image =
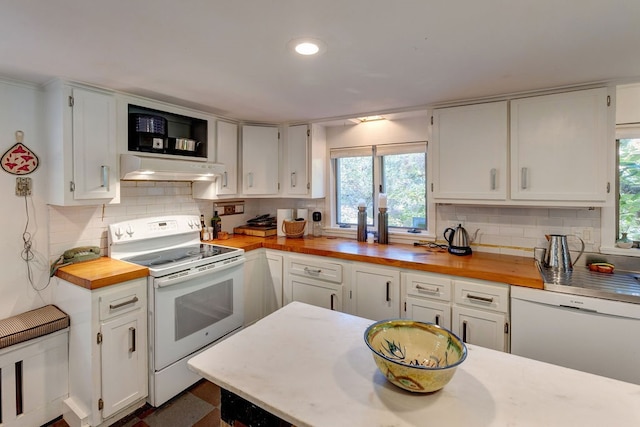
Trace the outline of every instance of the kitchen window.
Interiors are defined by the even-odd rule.
[[[618,237],[620,237],[625,233],[630,240],[640,241],[640,138],[622,138],[618,140],[618,184],[617,201]]]
[[[386,193],[388,201],[389,225],[391,229],[418,232],[428,230],[427,223],[426,142],[418,142],[331,149],[331,155],[334,184],[333,200],[335,224],[341,227],[348,228],[357,224],[358,203],[363,200],[367,207],[367,223],[369,227],[377,227],[377,202],[379,193]]]

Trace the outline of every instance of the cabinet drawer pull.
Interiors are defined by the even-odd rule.
[[[497,179],[497,170],[494,168],[493,167],[490,171],[491,185],[490,189],[492,190],[496,190],[497,186],[497,182],[496,177]]]
[[[130,304],[134,304],[139,301],[137,296],[134,296],[132,299],[118,304],[113,305],[111,304],[109,305],[109,309],[112,310],[120,308]]]
[[[436,315],[435,318],[435,323],[436,325],[440,325],[440,315]]]
[[[297,181],[297,177],[296,172],[292,172],[291,175],[291,187],[294,188],[296,187]]]
[[[130,327],[129,329],[130,337],[130,343],[129,352],[131,353],[136,351],[136,330],[134,327]]]
[[[462,336],[463,335],[462,339],[464,343],[467,343],[467,321],[463,321],[463,332]]]
[[[420,291],[423,291],[431,293],[437,293],[439,292],[439,288],[438,287],[432,288],[423,286],[423,285],[418,284],[414,287]]]
[[[320,269],[311,269],[307,267],[304,267],[304,272],[307,274],[316,276],[321,275],[319,274],[323,271]]]
[[[223,174],[223,183],[222,187],[225,188],[227,188],[228,184],[228,174],[226,170]]]
[[[334,301],[334,297],[338,296],[334,293],[330,295],[330,308],[331,310],[335,310]]]
[[[493,303],[494,299],[492,298],[483,297],[470,294],[467,294],[467,298],[471,300],[474,300],[489,303]]]
[[[253,187],[253,174],[254,173],[250,172],[248,174],[248,187],[251,188]]]
[[[386,284],[386,300],[387,302],[391,301],[390,292],[391,281],[387,281]]]
[[[467,294],[467,298],[478,301],[487,302],[490,304],[493,302],[493,298],[481,297],[480,297],[476,295]]]
[[[528,171],[526,167],[522,167],[521,170],[521,189],[527,189],[528,185],[527,180],[528,175]]]

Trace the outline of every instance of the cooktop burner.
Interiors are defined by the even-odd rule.
[[[148,253],[121,259],[125,261],[152,268],[167,267],[173,264],[183,263],[195,261],[231,252],[238,251],[234,248],[224,247],[208,244],[193,245],[175,248]]]

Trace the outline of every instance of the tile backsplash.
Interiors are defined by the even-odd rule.
[[[533,247],[547,247],[546,234],[558,234],[577,235],[585,241],[585,252],[596,252],[600,246],[601,212],[599,208],[571,208],[497,207],[447,205],[437,205],[438,240],[443,239],[442,234],[445,228],[454,227],[461,223],[471,236],[478,229],[477,239],[473,242],[478,245],[473,250],[523,256],[532,256]],[[580,246],[576,239],[569,239],[572,250],[579,250]]]
[[[191,182],[139,181],[121,181],[121,200],[120,204],[77,207],[69,207],[49,206],[49,255],[52,260],[57,258],[67,249],[74,247],[92,245],[101,247],[103,254],[107,255],[107,228],[109,224],[123,221],[130,219],[163,215],[186,214],[198,215],[204,214],[206,218],[210,218],[213,210],[211,201],[192,199]]]
[[[461,223],[472,236],[478,230],[473,249],[478,251],[527,256],[532,256],[533,247],[546,247],[545,234],[576,234],[585,240],[587,252],[597,252],[600,245],[600,209],[580,208],[567,209],[526,207],[499,207],[448,205],[438,205],[436,210],[438,234],[438,240],[443,240],[443,230]],[[49,206],[49,258],[54,261],[65,250],[73,247],[91,245],[100,246],[104,255],[108,253],[107,228],[109,224],[136,218],[178,214],[204,215],[207,220],[213,215],[215,201],[193,199],[190,182],[140,181],[121,181],[121,199],[120,204],[76,207]],[[232,233],[233,227],[244,224],[246,220],[260,214],[275,214],[278,208],[305,208],[310,212],[321,211],[326,225],[325,199],[300,199],[266,198],[262,199],[245,199],[243,215],[222,216],[222,229]],[[573,240],[572,249],[579,249],[579,245]]]

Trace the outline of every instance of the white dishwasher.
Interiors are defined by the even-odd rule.
[[[517,355],[633,383],[640,384],[640,304],[579,295],[580,289],[574,286],[565,293],[513,286],[511,292],[511,352]],[[635,293],[635,297],[640,298],[640,293]]]

